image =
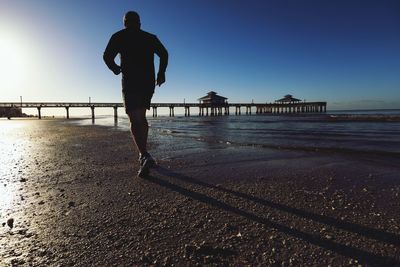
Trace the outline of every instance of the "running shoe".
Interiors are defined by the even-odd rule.
[[[142,178],[148,176],[150,172],[150,168],[154,166],[156,163],[149,153],[146,153],[139,158],[140,164],[140,168],[138,172],[138,176]]]

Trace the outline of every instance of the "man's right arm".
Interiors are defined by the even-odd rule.
[[[168,63],[168,52],[161,42],[160,42],[158,38],[156,36],[155,41],[155,52],[159,57],[160,58],[159,69],[157,76],[156,84],[160,86],[165,82],[165,73]]]
[[[115,35],[113,35],[110,39],[105,50],[103,55],[103,59],[105,63],[111,71],[113,71],[114,74],[117,75],[121,72],[121,67],[116,64],[115,62],[115,58],[119,52],[118,45],[118,43]]]

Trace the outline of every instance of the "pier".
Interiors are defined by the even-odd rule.
[[[152,117],[158,117],[158,108],[169,108],[169,116],[175,116],[175,109],[179,108],[184,109],[184,116],[191,116],[191,109],[197,110],[198,116],[218,116],[235,114],[236,115],[269,114],[286,114],[309,113],[322,113],[326,112],[327,102],[304,102],[280,103],[274,102],[276,103],[222,103],[218,104],[202,103],[151,103]],[[33,108],[37,109],[38,119],[42,118],[41,112],[43,108],[64,108],[66,113],[66,119],[70,118],[69,112],[71,108],[90,108],[91,112],[92,120],[95,120],[95,108],[113,108],[114,112],[114,118],[118,119],[118,108],[123,108],[123,103],[102,103],[68,102],[0,102],[0,108]]]

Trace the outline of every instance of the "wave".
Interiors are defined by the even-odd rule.
[[[351,121],[358,122],[356,121],[373,122],[400,122],[400,115],[353,115],[349,114],[347,115],[332,115],[328,116],[328,121]]]
[[[182,135],[175,136],[179,138],[191,139],[195,141],[204,142],[208,144],[225,145],[228,147],[249,147],[265,149],[272,149],[284,151],[312,152],[331,154],[361,155],[370,156],[379,156],[390,157],[396,159],[400,159],[400,152],[365,148],[367,149],[345,147],[335,146],[324,146],[300,145],[276,143],[277,144],[264,144],[248,142],[240,142],[228,140],[217,140],[213,138],[203,137],[197,137]]]

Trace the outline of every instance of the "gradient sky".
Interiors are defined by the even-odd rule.
[[[228,102],[271,102],[287,94],[309,101],[327,101],[329,109],[390,108],[400,108],[400,1],[336,0],[274,0],[237,0],[233,1],[221,0],[162,0],[114,1],[71,0],[65,1],[43,0],[0,0],[0,101],[18,101],[21,95],[24,101],[87,101],[90,95],[93,102],[121,102],[120,76],[115,76],[106,67],[102,59],[104,49],[111,35],[122,28],[122,15],[129,10],[135,10],[141,15],[142,29],[156,34],[170,52],[170,62],[167,72],[167,83],[157,90],[152,102],[194,102],[211,90],[229,98]]]

